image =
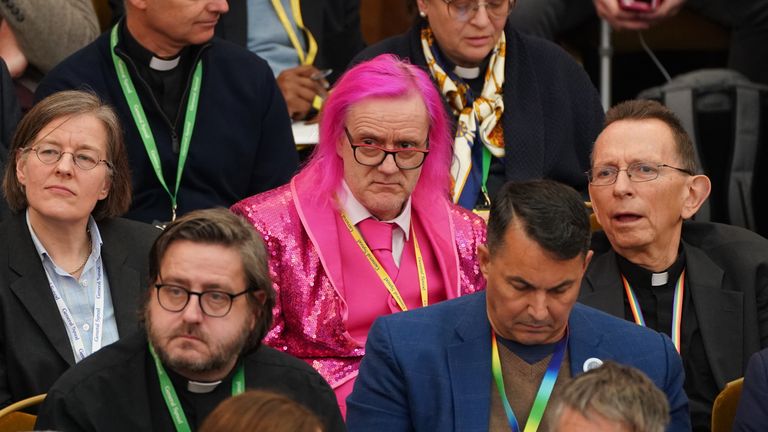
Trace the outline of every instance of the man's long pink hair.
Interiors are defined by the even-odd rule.
[[[417,184],[412,195],[414,206],[434,205],[435,201],[449,200],[450,175],[449,170],[452,153],[451,131],[445,111],[442,98],[426,72],[390,54],[384,54],[366,62],[361,63],[348,70],[337,82],[325,103],[321,114],[319,142],[302,173],[313,177],[315,184],[316,197],[324,204],[330,204],[343,178],[343,160],[337,153],[337,143],[348,145],[343,129],[345,125],[347,114],[352,106],[361,101],[371,99],[394,99],[416,94],[423,100],[429,119],[429,153],[425,161]]]

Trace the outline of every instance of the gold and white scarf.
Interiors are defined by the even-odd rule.
[[[462,81],[454,82],[438,63],[432,51],[432,46],[435,42],[431,29],[427,26],[421,30],[421,44],[431,74],[453,111],[454,116],[458,116],[454,145],[454,152],[451,167],[453,202],[458,202],[473,166],[471,150],[478,132],[483,144],[493,156],[500,158],[504,156],[504,139],[501,119],[504,109],[503,92],[506,46],[505,34],[502,33],[493,50],[485,76],[484,84],[481,94],[475,98],[471,106],[467,106],[467,93],[470,87]]]

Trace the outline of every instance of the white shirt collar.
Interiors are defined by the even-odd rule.
[[[355,225],[364,220],[372,217],[377,220],[379,219],[372,215],[369,210],[354,197],[345,180],[342,180],[342,183],[337,194],[339,198],[342,209],[346,214],[352,224]],[[393,219],[382,222],[394,223],[402,230],[406,241],[409,241],[411,218],[411,197],[409,197],[403,209],[399,215]]]
[[[92,216],[89,216],[88,227],[88,231],[90,232],[92,249],[91,254],[91,258],[96,259],[100,259],[100,251],[103,241],[96,223]],[[37,236],[32,227],[29,217],[29,209],[27,209],[25,215],[27,224],[32,240],[37,252],[43,261],[47,256],[50,260],[50,256],[46,249]]]

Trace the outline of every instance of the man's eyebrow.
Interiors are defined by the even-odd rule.
[[[514,283],[520,284],[528,288],[533,288],[537,289],[540,288],[523,278],[519,276],[509,276],[504,279],[509,283],[516,282]],[[567,279],[551,287],[542,288],[548,291],[555,290],[568,286],[572,285],[575,281],[574,279]]]

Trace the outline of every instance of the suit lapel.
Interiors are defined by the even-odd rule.
[[[574,377],[584,372],[585,363],[590,359],[598,359],[602,361],[613,357],[610,353],[602,349],[601,344],[603,331],[600,329],[594,328],[591,322],[585,316],[581,306],[577,304],[574,307],[569,318],[569,341],[568,345],[571,371],[571,376]]]
[[[11,282],[10,289],[19,300],[23,307],[41,329],[57,352],[70,366],[74,364],[74,355],[65,329],[61,321],[61,317],[51,292],[49,283],[29,232],[23,212],[21,215],[13,216],[12,227],[9,231],[8,243],[9,267],[18,277]]]
[[[134,332],[138,328],[135,324],[137,320],[138,306],[143,298],[140,287],[147,281],[141,281],[139,273],[127,264],[130,249],[122,247],[113,247],[121,243],[112,239],[112,223],[99,223],[99,231],[103,240],[101,255],[104,265],[104,274],[107,276],[119,337],[124,337]]]
[[[475,296],[466,308],[464,317],[456,327],[456,343],[448,346],[447,351],[449,370],[453,393],[454,420],[455,430],[487,430],[490,406],[491,359],[490,328],[486,312],[486,297],[483,293]]]
[[[588,268],[582,283],[581,291],[579,297],[579,302],[618,317],[624,320],[624,292],[621,281],[615,252],[611,250],[593,259]]]
[[[723,388],[728,381],[737,377],[741,374],[742,367],[740,355],[743,351],[743,329],[741,325],[743,316],[743,293],[723,290],[724,272],[702,250],[684,242],[686,258],[686,271],[687,287],[690,291],[701,336],[713,375],[719,388]]]

